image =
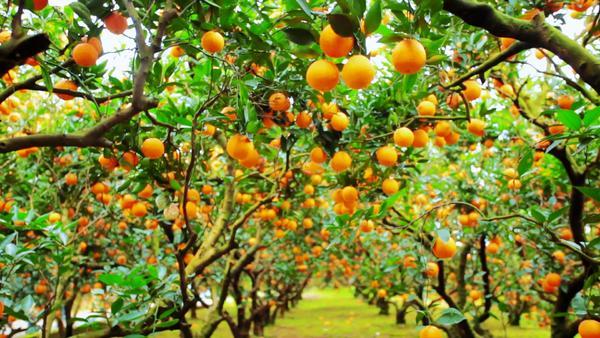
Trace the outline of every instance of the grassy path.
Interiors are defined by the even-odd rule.
[[[285,314],[285,318],[278,318],[276,324],[265,328],[265,338],[363,338],[376,337],[380,338],[393,337],[414,338],[419,336],[415,325],[414,312],[408,314],[406,319],[409,324],[403,325],[396,325],[393,310],[389,316],[378,315],[378,309],[354,298],[350,288],[334,289],[322,289],[310,288],[303,294],[304,298],[297,307]],[[536,323],[524,320],[522,329],[505,326],[498,320],[491,318],[487,323],[486,327],[492,330],[494,337],[509,337],[546,338],[550,337],[549,329],[538,329]],[[222,323],[212,337],[219,338],[228,338],[232,337],[226,325]],[[173,331],[171,334],[165,333],[154,335],[155,338],[165,338],[178,337]],[[198,330],[201,325],[201,320],[191,322],[193,329]],[[235,310],[231,307],[230,312]],[[202,319],[202,313],[199,314]]]

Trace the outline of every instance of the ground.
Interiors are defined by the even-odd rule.
[[[417,337],[416,328],[414,324],[414,315],[407,315],[408,325],[395,325],[393,312],[388,316],[380,316],[376,307],[367,304],[353,297],[352,290],[348,288],[336,289],[323,289],[311,288],[304,293],[304,298],[297,307],[286,313],[285,318],[278,318],[276,325],[267,327],[265,333],[266,338],[318,338],[341,337],[347,338],[380,337],[401,337],[412,338]],[[507,326],[503,326],[500,320],[491,318],[486,327],[492,330],[495,337],[512,337],[543,338],[551,337],[548,329],[538,329],[536,323],[523,320],[523,328],[514,328]],[[219,338],[228,338],[232,337],[224,323],[219,328],[214,337]],[[168,338],[178,336],[172,333],[163,333],[152,338]],[[195,321],[194,326],[201,324]]]

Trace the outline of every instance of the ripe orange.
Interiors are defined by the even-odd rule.
[[[144,140],[141,146],[141,150],[143,155],[151,159],[157,159],[163,156],[165,149],[164,145],[160,139],[154,138],[149,138]]]
[[[463,93],[468,101],[472,101],[480,97],[481,93],[481,87],[477,81],[478,80],[467,80],[462,84],[466,87],[463,91]]]
[[[184,55],[185,55],[185,51],[182,47],[175,45],[177,46],[173,46],[170,50],[170,55],[175,58],[178,58]]]
[[[55,88],[58,89],[63,89],[68,90],[75,91],[79,88],[78,87],[73,81],[67,80],[60,80],[55,84]],[[63,100],[71,100],[75,97],[67,94],[56,94],[57,96]]]
[[[511,84],[503,84],[498,90],[501,95],[501,96],[510,98],[514,97],[515,94],[514,89]]]
[[[296,117],[296,125],[301,128],[308,128],[312,122],[312,118],[308,113],[307,111],[301,111]]]
[[[74,47],[72,53],[72,57],[76,64],[82,67],[91,67],[95,65],[97,60],[99,56],[98,51],[96,47],[89,43],[80,43]]]
[[[209,31],[204,33],[201,39],[201,44],[203,49],[210,53],[216,53],[222,51],[224,47],[224,40],[223,36],[219,33],[215,31]]]
[[[332,90],[336,86],[339,81],[339,71],[336,65],[330,61],[326,60],[317,60],[311,64],[307,70],[306,77],[307,82],[309,86],[313,88],[324,92]]]
[[[116,158],[112,157],[105,157],[104,154],[101,154],[98,159],[99,164],[105,169],[108,171],[111,171],[115,169],[118,165],[118,161]]]
[[[424,147],[428,144],[429,140],[429,136],[427,132],[425,130],[421,129],[417,129],[413,134],[414,134],[414,140],[412,146],[416,148],[420,148]]]
[[[395,193],[399,190],[399,184],[396,180],[389,178],[383,181],[382,185],[382,189],[385,194],[389,196],[394,194]]]
[[[137,217],[143,217],[147,214],[147,210],[146,205],[142,202],[137,202],[132,206],[131,211],[132,214]]]
[[[238,160],[242,160],[246,158],[250,153],[253,148],[254,148],[252,143],[249,138],[243,135],[239,134],[234,134],[228,141],[226,146],[226,150],[229,155],[234,158]]]
[[[323,30],[320,35],[319,44],[322,50],[327,56],[336,58],[345,56],[349,54],[353,48],[354,44],[354,37],[343,37],[336,34],[332,27],[328,24]]]
[[[152,197],[153,191],[152,185],[148,184],[138,193],[138,197],[147,199],[151,197]]]
[[[116,259],[116,263],[120,265],[125,265],[127,263],[127,259],[125,255],[119,255]]]
[[[575,100],[573,96],[569,95],[560,95],[557,99],[557,105],[562,109],[571,109],[572,106]]]
[[[412,39],[405,39],[397,44],[392,53],[392,62],[396,70],[402,74],[413,74],[418,72],[426,63],[426,51],[421,43]]]
[[[428,262],[427,264],[424,272],[427,277],[433,278],[437,277],[439,272],[439,268],[437,264],[433,262]]]
[[[269,107],[274,111],[286,111],[290,108],[291,104],[289,99],[285,94],[278,92],[270,95],[269,100]]]
[[[555,125],[553,126],[549,126],[548,129],[549,133],[553,135],[562,134],[565,130],[566,129],[564,125]]]
[[[355,187],[351,186],[345,186],[341,191],[341,195],[343,202],[344,203],[350,205],[357,201],[358,199],[358,191]]]
[[[600,322],[596,320],[592,319],[588,319],[581,321],[578,327],[578,332],[581,336],[581,338],[600,338]]]
[[[568,228],[564,228],[560,230],[559,237],[562,239],[567,240],[571,240],[573,239],[573,235],[571,230]]]
[[[452,109],[457,109],[463,99],[462,98],[458,93],[451,93],[446,99],[446,104]]]
[[[434,130],[434,134],[435,132],[436,136],[445,137],[451,134],[452,132],[451,126],[448,122],[444,121],[440,121],[435,125]]]
[[[414,133],[408,128],[406,127],[401,127],[396,130],[393,135],[394,143],[399,146],[402,147],[409,147],[413,144],[415,137]]]
[[[319,147],[316,147],[311,150],[310,155],[311,160],[316,163],[323,163],[325,162],[327,158],[327,154],[326,153],[323,149]]]
[[[448,241],[444,241],[438,237],[434,243],[433,249],[433,253],[437,258],[444,259],[453,257],[457,250],[455,241],[450,237]]]
[[[489,254],[493,254],[492,255],[497,253],[499,249],[499,246],[495,243],[489,243],[486,248],[486,252]]]
[[[107,29],[112,33],[118,35],[122,34],[126,31],[128,27],[127,20],[123,15],[116,11],[114,11],[104,18],[103,21]]]
[[[62,217],[61,214],[60,214],[56,212],[51,212],[48,217],[48,222],[52,224],[56,223],[60,221]]]
[[[545,279],[548,285],[554,287],[559,287],[561,284],[561,277],[559,274],[555,273],[550,273],[546,275]]]
[[[344,81],[349,88],[356,89],[363,89],[369,86],[375,76],[375,69],[367,57],[360,55],[356,55],[351,57],[350,57],[343,67],[341,75]]]
[[[430,325],[428,325],[423,328],[419,333],[419,338],[443,338],[444,334],[442,330],[434,326]]]
[[[421,116],[434,116],[436,112],[436,105],[429,101],[424,100],[426,101],[421,101],[417,107],[418,114]]]
[[[381,146],[376,152],[376,156],[379,163],[380,164],[384,166],[392,166],[396,164],[398,157],[396,149],[392,146]]]
[[[337,112],[332,118],[331,121],[331,125],[334,130],[338,131],[342,131],[346,129],[349,123],[349,120],[347,115],[341,112]]]
[[[476,136],[482,137],[484,134],[485,123],[481,120],[476,118],[470,120],[467,125],[467,130],[472,134]]]
[[[65,177],[65,183],[70,186],[76,185],[78,182],[78,178],[76,174],[72,173],[68,173]]]
[[[87,43],[91,44],[96,50],[99,56],[100,55],[101,55],[103,51],[102,43],[99,37],[92,37],[87,39]]]
[[[339,151],[334,154],[334,155],[330,161],[330,166],[335,172],[339,173],[346,170],[347,169],[351,166],[352,162],[352,160],[349,154],[344,151]]]
[[[48,0],[33,0],[33,7],[35,11],[38,11],[44,9],[48,4]]]

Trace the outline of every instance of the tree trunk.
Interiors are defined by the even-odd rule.
[[[403,306],[403,307],[398,308],[396,312],[396,324],[406,324],[406,313],[407,309]]]
[[[383,298],[378,298],[376,304],[379,309],[379,315],[389,315],[389,303]]]

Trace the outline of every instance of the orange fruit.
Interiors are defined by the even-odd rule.
[[[98,55],[101,55],[103,51],[102,43],[99,37],[92,37],[87,40],[88,41],[86,42],[93,46],[95,46],[94,47],[98,53]]]
[[[467,80],[462,84],[466,87],[465,88],[462,92],[465,96],[468,101],[472,101],[480,97],[481,93],[481,87],[477,81],[478,80]]]
[[[52,224],[56,223],[60,221],[62,217],[61,214],[55,212],[51,212],[48,217],[48,222]]]
[[[201,39],[201,44],[203,49],[210,53],[216,53],[222,51],[224,48],[224,40],[223,36],[219,33],[215,31],[209,31],[204,33]]]
[[[326,153],[323,149],[319,147],[316,147],[311,150],[310,155],[311,160],[316,163],[323,163],[325,162],[327,158],[327,154]]]
[[[386,179],[382,182],[382,189],[385,194],[389,196],[394,194],[395,193],[399,190],[399,184],[396,180],[390,178]]]
[[[153,159],[157,159],[163,156],[165,149],[164,145],[160,139],[154,138],[149,138],[144,140],[141,146],[141,151],[144,156]]]
[[[460,104],[462,101],[463,100],[460,94],[456,93],[451,93],[446,99],[446,104],[452,109],[457,109]]]
[[[555,125],[553,126],[549,126],[548,129],[549,133],[553,135],[562,134],[565,130],[566,129],[564,125]]]
[[[358,200],[358,191],[355,187],[351,186],[345,186],[341,191],[341,195],[342,199],[345,204],[352,204]]]
[[[499,92],[502,96],[510,98],[514,97],[515,94],[514,89],[511,84],[504,84],[499,88]]]
[[[132,206],[131,211],[132,214],[137,217],[143,217],[147,214],[147,210],[146,205],[142,202],[137,202]]]
[[[341,112],[337,112],[332,118],[331,121],[331,125],[334,130],[338,131],[342,131],[346,129],[349,123],[349,119],[347,115]]]
[[[354,37],[343,37],[338,35],[329,24],[323,30],[320,35],[319,40],[319,44],[322,50],[327,56],[336,58],[345,56],[349,54],[353,48],[354,44]]]
[[[484,135],[484,132],[485,124],[482,120],[473,118],[468,122],[467,126],[467,130],[472,134],[480,137]]]
[[[82,67],[91,67],[95,65],[97,60],[99,56],[98,51],[92,44],[88,43],[78,43],[73,49],[72,53],[72,57],[76,64]]]
[[[65,177],[65,183],[70,186],[76,185],[78,182],[78,178],[76,174],[72,173],[68,173]]]
[[[433,253],[437,258],[444,259],[453,257],[457,250],[455,241],[450,237],[448,241],[444,241],[438,237],[435,241],[433,247]]]
[[[421,101],[417,107],[417,111],[420,116],[434,116],[436,113],[436,105],[429,101],[424,100],[426,101]]]
[[[437,264],[433,262],[428,262],[427,264],[424,272],[427,277],[433,278],[437,277],[439,272],[439,268]]]
[[[352,162],[352,160],[349,154],[344,151],[339,151],[334,154],[334,155],[330,161],[330,166],[335,172],[339,173],[346,170],[347,169],[351,166]]]
[[[253,145],[249,138],[243,135],[239,134],[234,134],[228,141],[226,146],[226,150],[229,155],[234,158],[238,160],[242,160],[249,156],[250,152],[254,149]]]
[[[448,122],[444,121],[440,121],[438,122],[437,122],[434,128],[434,133],[438,136],[445,137],[451,134],[452,132],[451,126]]]
[[[418,72],[426,63],[426,51],[421,43],[412,39],[405,39],[397,44],[393,50],[392,55],[392,62],[396,70],[402,74],[413,74]]]
[[[286,111],[290,108],[291,104],[289,99],[285,94],[278,92],[270,95],[269,100],[269,107],[274,111]]]
[[[498,244],[494,243],[489,243],[486,248],[486,252],[489,254],[496,254],[498,252],[499,248]]]
[[[376,156],[379,163],[380,164],[384,166],[392,166],[396,164],[398,157],[396,149],[392,146],[381,146],[376,152]]]
[[[225,115],[230,121],[234,121],[237,119],[237,115],[235,109],[236,108],[230,107],[232,106],[227,106],[222,109],[220,113],[223,115]]]
[[[550,273],[546,275],[545,279],[548,285],[549,285],[553,287],[559,287],[561,284],[561,277],[559,274],[555,273]]]
[[[114,11],[104,18],[103,21],[107,29],[112,33],[118,35],[122,34],[126,31],[128,27],[127,20],[123,15],[116,11]]]
[[[419,338],[443,338],[444,334],[442,330],[434,326],[430,325],[428,325],[423,328],[419,333]]]
[[[575,101],[573,96],[569,95],[560,95],[557,99],[557,105],[562,109],[571,109],[572,106],[574,102]]]
[[[308,128],[312,122],[312,118],[308,113],[307,111],[301,111],[296,117],[296,121],[295,119],[296,125],[300,128]]]
[[[573,235],[571,230],[568,228],[564,228],[560,230],[559,237],[562,239],[567,240],[571,240],[573,239]]]
[[[148,184],[138,193],[138,197],[147,199],[151,197],[153,193],[153,189],[151,185],[149,184]]]
[[[250,151],[246,157],[240,160],[240,164],[245,167],[248,168],[253,168],[259,166],[261,162],[261,158],[260,155],[257,150],[253,147],[250,150]]]
[[[185,51],[182,47],[175,45],[177,46],[173,46],[170,50],[170,55],[175,58],[178,58],[184,55],[185,55]]]
[[[592,319],[588,319],[581,321],[578,327],[578,332],[581,336],[581,338],[600,338],[600,322],[596,320]]]
[[[115,169],[118,165],[118,161],[116,158],[112,157],[105,157],[104,154],[101,154],[98,159],[98,161],[103,168],[109,171],[111,171]]]
[[[416,148],[420,148],[424,147],[428,144],[429,140],[429,136],[427,132],[425,130],[421,129],[417,129],[413,134],[414,134],[414,140],[412,146]]]
[[[54,89],[63,89],[68,90],[75,91],[79,88],[78,87],[73,81],[63,79],[63,80],[58,81],[55,85]],[[57,96],[63,100],[71,100],[75,97],[67,94],[56,94]]]
[[[38,11],[44,9],[48,4],[48,0],[33,0],[33,7],[35,11]]]
[[[306,79],[309,86],[317,90],[325,92],[334,89],[339,81],[339,71],[336,65],[330,61],[326,60],[317,60],[311,64],[307,70],[306,75]]]
[[[367,57],[360,55],[356,55],[351,57],[350,57],[343,67],[341,74],[342,78],[348,87],[354,89],[363,89],[369,86],[375,76],[375,69]]]
[[[457,143],[461,135],[455,132],[450,132],[448,135],[444,136],[445,143],[448,145],[453,145]]]
[[[401,127],[396,130],[393,135],[394,143],[399,146],[402,147],[408,147],[412,145],[414,141],[415,137],[414,133],[408,128],[406,127]]]

